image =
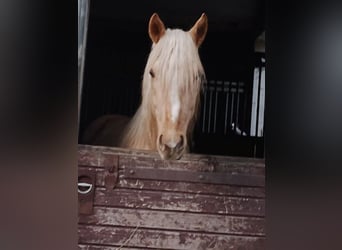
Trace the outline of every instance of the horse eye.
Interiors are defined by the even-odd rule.
[[[153,79],[155,76],[154,71],[151,69],[149,72],[149,73]]]

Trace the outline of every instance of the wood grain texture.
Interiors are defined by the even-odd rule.
[[[242,217],[219,215],[194,214],[169,211],[157,211],[128,209],[105,207],[95,207],[93,215],[81,217],[79,223],[91,225],[114,226],[120,226],[135,227],[139,224],[141,228],[162,229],[177,231],[199,231],[203,233],[215,233],[239,235],[261,236],[265,236],[264,225],[264,218]]]
[[[257,216],[259,217],[264,216],[264,208],[265,203],[264,199],[249,198],[231,197],[196,194],[177,193],[150,191],[142,190],[134,191],[121,189],[117,189],[110,191],[99,188],[95,190],[95,196],[94,205],[97,206],[123,207],[139,209],[167,210],[193,212],[197,213],[220,214],[234,215]]]
[[[258,198],[265,198],[265,189],[258,187],[249,187],[235,186],[225,185],[209,184],[193,183],[185,182],[163,181],[156,181],[136,179],[124,179],[120,178],[118,184],[117,188],[135,189],[139,189],[159,191],[167,191],[180,192],[218,195],[229,196],[253,197]],[[96,182],[96,187],[104,187],[105,185],[104,181],[105,173],[102,169],[91,167],[79,167],[79,169],[84,169],[91,170],[95,171],[97,175]]]
[[[185,249],[197,250],[212,249],[222,250],[233,249],[260,250],[265,248],[265,191],[264,186],[251,186],[252,182],[241,183],[236,179],[228,184],[203,183],[190,179],[204,174],[207,180],[218,175],[235,175],[256,176],[260,179],[265,177],[264,160],[239,157],[221,157],[202,155],[187,155],[180,161],[161,161],[158,154],[145,151],[140,151],[112,148],[79,145],[79,169],[93,171],[96,175],[94,206],[94,214],[85,216],[79,215],[79,249],[97,250],[101,249],[110,250],[123,249],[127,250],[150,249],[178,250]],[[105,185],[105,178],[109,167],[114,164],[116,156],[119,156],[118,167],[119,178],[115,188],[109,190]],[[130,174],[131,170],[139,170],[134,174]],[[146,177],[146,173],[153,173],[157,173]]]
[[[125,246],[130,247],[149,247],[159,249],[175,249],[186,250],[190,249],[197,250],[225,250],[227,249],[238,250],[242,249],[247,250],[264,249],[265,241],[265,237],[252,237],[211,234],[207,234],[191,232],[178,232],[146,229],[132,228],[107,227],[103,226],[94,226],[80,225],[79,228],[80,242],[84,244],[88,243],[102,245],[110,245],[119,246],[125,243]],[[97,236],[101,234],[101,238]],[[127,239],[131,239],[128,242]]]
[[[78,245],[80,250],[138,250],[147,249],[151,250],[154,248],[145,248],[147,247],[141,248],[136,248],[124,247],[120,249],[120,247],[109,246],[103,245],[94,245],[84,244],[80,244]],[[154,250],[156,250],[155,248]]]
[[[256,168],[265,169],[265,164],[263,159],[240,157],[218,156],[191,154],[185,154],[180,161],[165,161],[161,160],[159,154],[156,152],[141,150],[132,150],[120,148],[114,148],[98,146],[80,145],[78,147],[78,153],[79,164],[86,163],[90,163],[95,166],[102,166],[105,158],[111,155],[119,155],[121,160],[125,159],[125,156],[130,156],[126,159],[136,161],[138,166],[143,166],[146,162],[148,166],[152,164],[155,166],[159,165],[176,169],[180,167],[182,169],[186,168],[194,163],[202,165],[207,169],[211,169],[217,165],[218,169],[222,164],[230,166],[238,166],[246,169],[251,168]],[[138,162],[141,161],[141,164]]]

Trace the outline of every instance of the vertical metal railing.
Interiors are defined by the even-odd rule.
[[[78,0],[78,126],[79,128],[80,120],[80,115],[81,101],[83,85],[83,81],[84,69],[86,41],[88,24],[89,14],[89,8],[90,0]]]
[[[255,66],[254,70],[253,93],[252,100],[251,121],[251,125],[250,132],[251,136],[259,137],[263,137],[264,112],[265,100],[265,61],[264,57],[260,56],[257,60],[258,60]]]
[[[243,119],[247,112],[245,102],[246,98],[245,89],[245,83],[238,81],[217,81],[211,80],[204,83],[204,88],[202,108],[201,131],[205,134],[220,134],[227,135],[233,132],[240,134],[242,128],[243,130],[246,126]],[[242,135],[247,135],[244,130]]]

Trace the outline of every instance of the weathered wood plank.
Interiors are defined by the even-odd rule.
[[[265,192],[264,188],[252,187],[241,187],[224,185],[206,184],[195,183],[179,182],[156,181],[144,180],[137,180],[130,179],[126,180],[120,180],[118,187],[125,188],[140,189],[160,191],[183,192],[189,193],[200,194],[214,195],[221,196],[235,196],[246,197],[265,198]]]
[[[165,210],[193,212],[215,214],[237,215],[248,216],[264,216],[264,212],[265,200],[263,199],[216,196],[197,194],[176,193],[166,192],[160,192],[141,190],[133,190],[115,189],[110,191],[99,188],[95,190],[95,197],[94,204],[98,206],[106,206],[119,207],[136,208]]]
[[[231,174],[224,172],[198,172],[179,170],[162,169],[150,168],[138,168],[133,166],[131,167],[125,167],[122,171],[121,178],[126,179],[140,179],[160,181],[175,181],[190,182],[205,183],[227,185],[249,186],[260,187],[264,187],[265,183],[265,177],[260,175],[242,174]]]
[[[265,171],[264,165],[260,164],[255,164],[252,162],[237,162],[233,160],[215,161],[209,162],[205,160],[188,160],[168,161],[162,160],[158,158],[153,158],[144,156],[126,155],[120,155],[120,164],[123,169],[125,166],[137,168],[152,168],[156,169],[179,170],[187,171],[208,172],[225,172],[235,174],[245,174],[260,175],[264,175]]]
[[[136,227],[139,222],[140,227],[154,229],[162,229],[182,231],[199,231],[209,233],[216,233],[242,235],[257,236],[265,236],[264,225],[265,222],[263,218],[239,217],[219,215],[211,215],[195,214],[178,212],[126,209],[102,207],[94,207],[94,214],[89,216],[83,216],[79,218],[79,223],[94,225],[131,227]]]
[[[105,166],[109,166],[113,164],[114,162],[114,157],[112,157],[118,155],[116,154],[105,154],[102,150],[101,152],[101,148],[94,148],[92,147],[88,149],[83,149],[78,151],[78,165],[84,165],[98,167],[102,168]]]
[[[108,246],[102,245],[94,245],[78,244],[78,249],[83,250],[141,250],[146,249],[151,250],[154,248],[130,248],[124,247],[120,249],[119,247]]]
[[[137,189],[141,189],[159,191],[166,191],[181,192],[218,195],[221,196],[237,196],[246,197],[265,198],[265,191],[264,187],[245,187],[224,185],[210,184],[194,183],[182,182],[160,181],[132,179],[124,179],[120,178],[117,187],[120,188]],[[96,172],[96,187],[105,187],[104,177],[105,179],[105,172],[101,169],[96,168],[92,167],[79,167],[79,169],[91,170]]]
[[[214,156],[189,154],[184,156],[181,161],[162,161],[156,152],[137,150],[79,145],[79,164],[93,167],[78,167],[82,169],[91,169],[97,173],[96,182],[94,215],[79,216],[79,249],[97,250],[101,249],[110,250],[118,250],[123,243],[126,250],[162,250],[189,249],[193,250],[210,249],[226,250],[231,249],[253,249],[257,250],[265,248],[265,231],[264,227],[265,219],[265,187],[241,186],[241,182],[234,185],[227,185],[196,182],[186,179],[182,181],[171,181],[167,178],[160,180],[159,175],[149,176],[128,176],[123,174],[126,168],[141,171],[179,171],[173,178],[186,173],[190,177],[194,174],[220,173],[230,175],[249,175],[264,178],[265,174],[265,165],[263,159],[257,159],[241,157]],[[114,190],[109,190],[104,188],[105,167],[113,164],[116,155],[119,155],[119,181]]]
[[[120,249],[120,247],[116,247],[103,245],[91,245],[79,244],[78,246],[80,250],[144,250],[158,250],[160,249],[152,248],[139,248],[123,247]],[[174,250],[173,248],[172,250]]]
[[[114,227],[95,226],[79,225],[79,244],[85,244],[89,243],[94,244],[101,244],[119,246],[125,243],[125,246],[130,247],[153,247],[159,249],[177,249],[181,250],[185,249],[204,250],[221,250],[225,249],[236,250],[260,250],[265,248],[265,237],[246,237],[226,235],[209,234],[186,232],[177,232],[141,229],[137,227],[131,229]]]
[[[235,175],[242,174],[246,175],[265,176],[265,168],[252,165],[240,165],[232,163],[227,162],[223,162],[218,164],[214,167],[209,165],[205,162],[186,162],[166,163],[168,162],[161,163],[157,160],[151,159],[146,157],[142,157],[136,158],[125,155],[121,155],[119,159],[119,167],[121,170],[127,168],[125,167],[130,167],[138,169],[150,169],[171,170],[175,170],[192,172],[196,172],[223,173]],[[91,166],[99,168],[103,168],[109,165],[113,162],[113,158],[114,154],[107,155],[95,152],[88,152],[79,156],[78,162],[79,166]]]
[[[217,163],[215,166],[211,165],[204,161],[162,161],[159,159],[152,159],[149,157],[140,157],[125,155],[120,155],[119,162],[119,167],[123,169],[127,166],[142,169],[153,169],[176,170],[186,171],[205,172],[220,172],[230,174],[237,174],[256,175],[265,176],[265,168],[253,164],[241,163],[237,164],[233,162],[226,161]],[[79,154],[78,163],[79,165],[92,166],[100,168],[104,168],[104,166],[112,165],[114,154],[105,154],[104,152],[92,151],[81,151]]]
[[[133,150],[120,148],[110,147],[95,146],[83,145],[78,145],[79,156],[79,160],[84,161],[85,157],[98,157],[100,153],[104,157],[109,156],[113,154],[123,156],[128,156],[135,160],[139,162],[139,158],[143,159],[148,157],[148,161],[154,160],[156,165],[173,165],[177,164],[184,165],[184,163],[189,163],[193,162],[202,163],[206,165],[219,165],[222,163],[234,165],[246,166],[251,167],[259,167],[264,168],[265,164],[264,159],[251,158],[245,157],[219,156],[191,154],[185,154],[180,161],[165,161],[161,160],[159,154],[156,152],[141,150]]]

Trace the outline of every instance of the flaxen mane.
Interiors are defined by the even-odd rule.
[[[195,111],[193,112],[194,116],[189,125],[188,133],[188,137],[191,137],[199,107],[199,94],[205,74],[204,70],[197,52],[196,46],[191,39],[189,34],[177,29],[172,30],[167,29],[163,38],[158,43],[154,45],[148,59],[143,78],[143,92],[141,105],[126,129],[124,137],[121,146],[131,148],[147,149],[156,150],[157,124],[155,122],[155,118],[151,112],[152,109],[150,96],[151,94],[151,83],[149,80],[149,69],[157,60],[160,64],[160,69],[163,73],[159,83],[160,91],[165,94],[165,99],[167,99],[169,84],[175,76],[180,80],[173,84],[180,84],[187,83],[181,86],[182,92],[182,98],[191,98],[196,99]]]

